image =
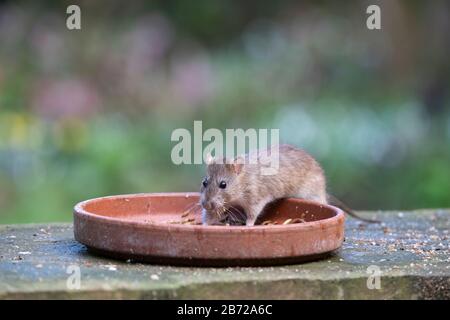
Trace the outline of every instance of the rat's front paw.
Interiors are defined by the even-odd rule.
[[[257,217],[252,215],[249,215],[246,220],[246,226],[254,226],[256,221]]]

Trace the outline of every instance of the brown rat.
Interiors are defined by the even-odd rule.
[[[207,174],[202,183],[200,202],[202,209],[202,221],[204,225],[212,225],[223,224],[231,218],[235,220],[237,212],[244,210],[246,215],[245,222],[246,226],[253,226],[260,213],[267,204],[277,199],[291,197],[295,197],[327,204],[330,199],[326,192],[326,182],[323,170],[313,157],[301,149],[288,145],[273,146],[263,152],[256,151],[232,160],[224,158],[215,159],[210,157],[207,161]],[[264,160],[268,155],[277,158],[277,170],[268,175],[262,171]],[[337,206],[356,218],[369,222],[377,222],[359,217],[341,203],[336,203]],[[335,198],[333,202],[338,202]]]

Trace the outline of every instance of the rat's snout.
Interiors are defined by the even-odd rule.
[[[203,208],[204,208],[209,211],[214,211],[217,207],[216,203],[213,201],[207,201],[203,200],[201,204]]]

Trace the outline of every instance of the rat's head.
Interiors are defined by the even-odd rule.
[[[239,181],[240,176],[244,164],[242,158],[235,159],[232,161],[226,161],[226,159],[219,159],[219,161],[209,156],[207,159],[207,166],[206,175],[203,179],[201,189],[200,203],[204,211],[203,220],[205,224],[219,224],[225,219],[229,213],[229,209],[232,204],[238,201],[242,194]]]

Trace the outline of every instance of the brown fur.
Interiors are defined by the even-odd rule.
[[[206,188],[202,186],[201,193],[201,201],[204,225],[221,224],[222,219],[230,212],[229,208],[242,208],[246,214],[246,225],[252,226],[267,203],[276,199],[288,197],[295,197],[327,204],[326,183],[323,170],[314,158],[301,149],[288,145],[280,145],[279,150],[279,165],[278,172],[273,175],[261,175],[261,164],[249,164],[249,159],[260,158],[262,154],[258,151],[236,159],[230,163],[223,164],[216,160],[211,160],[207,167],[207,176],[208,184]],[[225,189],[219,189],[220,181],[225,181],[227,185]],[[271,146],[270,152],[276,152],[276,148]],[[246,160],[244,164],[238,162],[244,159]]]

